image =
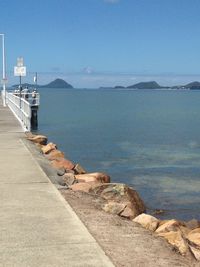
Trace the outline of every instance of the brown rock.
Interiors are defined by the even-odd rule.
[[[159,223],[158,227],[159,227],[169,221],[170,220],[160,220]]]
[[[56,159],[51,161],[52,166],[57,169],[62,168],[68,169],[71,170],[74,168],[74,164],[70,161],[66,159],[62,158],[57,159],[59,158]]]
[[[184,224],[179,221],[173,219],[171,220],[170,220],[166,222],[157,228],[156,233],[161,233],[173,231],[178,231],[180,226],[184,226]]]
[[[75,173],[78,174],[85,174],[86,172],[86,171],[80,164],[76,164],[74,168]]]
[[[135,217],[135,211],[130,207],[129,206],[131,205],[127,206],[126,206],[124,210],[120,213],[120,216],[125,218],[130,219]]]
[[[200,228],[196,228],[198,229],[195,229],[189,232],[189,233],[186,238],[192,243],[195,244],[195,245],[200,247]]]
[[[70,190],[71,189],[74,191],[80,191],[88,193],[94,185],[94,183],[92,182],[90,183],[76,183],[70,186]]]
[[[158,236],[163,237],[172,245],[179,250],[179,252],[183,255],[185,255],[186,254],[188,250],[188,246],[184,239],[183,238],[180,232],[181,231],[169,231],[171,232],[167,232],[163,233],[163,232],[158,234]]]
[[[35,143],[41,144],[42,145],[46,145],[47,143],[47,137],[42,135],[35,135],[31,137],[26,138],[29,140]]]
[[[189,245],[189,247],[192,253],[196,260],[200,261],[200,250],[199,249],[194,247],[194,246]]]
[[[132,219],[134,218],[145,211],[145,206],[138,193],[133,189],[124,184],[114,183],[108,184],[110,183],[106,183],[97,186],[91,189],[90,192],[98,195],[104,199],[110,202],[111,201],[123,204],[127,205],[126,206],[126,207],[122,213],[119,215]]]
[[[93,182],[104,183],[108,183],[110,182],[110,178],[107,174],[101,173],[95,172],[97,173],[91,173],[76,175],[76,179],[81,182]]]
[[[185,222],[185,224],[188,228],[192,230],[196,228],[199,228],[200,226],[200,224],[198,220],[194,219],[191,220],[187,222]]]
[[[64,158],[64,153],[59,150],[55,149],[56,150],[53,150],[45,156],[50,160],[54,160],[60,158]]]
[[[42,147],[41,149],[44,154],[47,154],[51,152],[51,151],[56,149],[57,148],[56,145],[57,144],[49,143],[48,144]]]
[[[145,228],[151,231],[155,231],[157,228],[159,224],[159,220],[156,218],[150,215],[146,214],[142,213],[144,214],[141,214],[134,219],[133,222],[135,222],[141,225]]]
[[[108,202],[110,203],[105,204],[102,208],[105,212],[117,215],[121,215],[119,214],[124,210],[126,206],[125,204],[113,202]]]
[[[183,236],[186,237],[189,233],[191,230],[188,228],[184,226],[179,226],[179,228]]]
[[[74,174],[71,173],[67,173],[62,177],[66,185],[70,186],[74,184],[75,182],[76,184],[76,179],[74,175]]]

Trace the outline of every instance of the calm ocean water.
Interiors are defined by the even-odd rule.
[[[39,132],[47,135],[50,141],[54,141],[63,152],[74,162],[78,162],[90,172],[99,171],[107,172],[111,177],[113,181],[126,183],[136,188],[149,209],[163,209],[167,211],[161,218],[168,218],[175,217],[181,219],[200,218],[200,91],[166,91],[144,90],[139,91],[129,90],[91,90],[41,89],[41,104],[39,114]]]

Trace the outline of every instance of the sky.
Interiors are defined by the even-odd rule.
[[[5,33],[6,59],[6,67],[9,84],[18,83],[18,77],[14,77],[13,70],[18,57],[23,57],[27,70],[27,76],[23,78],[24,82],[33,82],[34,73],[38,71],[38,84],[45,84],[56,78],[62,78],[77,88],[97,88],[101,86],[131,85],[141,81],[148,81],[155,80],[162,85],[174,85],[183,84],[200,79],[200,0],[0,0],[0,33]],[[2,58],[0,54],[0,64]],[[0,41],[0,50],[2,45]],[[1,63],[0,71],[2,71]]]

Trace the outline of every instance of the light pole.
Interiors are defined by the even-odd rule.
[[[0,36],[2,36],[2,55],[3,71],[2,83],[3,85],[3,106],[6,106],[6,76],[5,61],[5,40],[4,36],[5,37],[3,33],[0,33]]]

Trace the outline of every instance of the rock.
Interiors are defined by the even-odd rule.
[[[189,245],[190,250],[197,261],[200,261],[200,250],[196,248],[193,246]]]
[[[130,219],[135,217],[135,213],[134,210],[129,206],[131,205],[127,206],[126,206],[124,210],[120,213],[120,216],[125,218]]]
[[[110,178],[107,174],[101,173],[95,172],[97,173],[91,173],[76,175],[76,179],[81,182],[91,182],[104,183],[108,183],[110,182]]]
[[[187,222],[185,222],[186,227],[187,227],[192,230],[196,228],[199,228],[200,226],[200,224],[198,220],[194,219],[191,220]]]
[[[124,211],[124,210],[126,206],[125,204],[113,202],[108,202],[110,203],[106,203],[102,208],[105,212],[117,215],[120,215],[121,212]]]
[[[86,171],[80,164],[76,164],[74,168],[75,174],[85,174],[86,172]]]
[[[65,173],[65,168],[60,168],[58,169],[57,170],[57,175],[59,176],[63,176]]]
[[[180,226],[184,226],[184,224],[179,221],[172,219],[173,220],[169,220],[157,228],[156,233],[161,233],[173,231],[178,231]]]
[[[182,234],[182,236],[186,237],[189,233],[191,230],[188,228],[184,226],[179,226],[179,228]]]
[[[47,154],[51,152],[51,151],[56,149],[57,148],[56,145],[57,144],[49,143],[48,144],[42,147],[41,149],[44,154]]]
[[[55,160],[60,158],[64,158],[64,153],[59,150],[56,149],[51,151],[46,155],[47,159],[52,160],[50,161]]]
[[[105,183],[99,185],[92,188],[91,188],[90,192],[98,195],[109,202],[112,201],[118,203],[125,204],[126,206],[125,210],[119,215],[121,216],[128,217],[126,218],[132,219],[134,218],[145,211],[145,207],[143,202],[138,193],[133,189],[124,184],[117,183],[113,183],[109,184],[110,183]]]
[[[195,245],[200,247],[200,228],[196,228],[198,229],[195,229],[189,232],[189,233],[186,238],[188,239],[190,243],[195,244]]]
[[[167,232],[163,233],[163,232],[158,234],[158,236],[163,237],[172,245],[179,250],[179,252],[183,255],[185,255],[186,254],[188,250],[188,246],[184,239],[183,238],[180,232],[181,231],[169,231],[171,232]]]
[[[66,173],[71,173],[75,175],[75,174],[74,170],[72,170],[66,169]]]
[[[160,220],[159,223],[158,227],[159,227],[169,221],[170,220]]]
[[[76,183],[70,186],[70,189],[73,191],[80,191],[88,193],[94,185],[94,183],[92,182],[88,183]]]
[[[69,173],[66,174],[62,177],[66,185],[70,186],[74,184],[75,182],[76,184],[76,179],[74,175],[75,174]]]
[[[47,143],[47,137],[42,135],[35,135],[32,137],[28,137],[27,139],[35,143],[37,143],[42,145],[46,145]]]
[[[71,170],[74,168],[74,164],[70,161],[66,159],[62,158],[60,158],[58,159],[52,160],[51,163],[53,167],[57,169],[62,168],[68,169]]]
[[[141,214],[134,219],[133,222],[135,222],[141,225],[145,228],[151,231],[155,231],[157,228],[159,224],[159,220],[156,218],[150,215],[146,214],[142,213],[144,214]]]

